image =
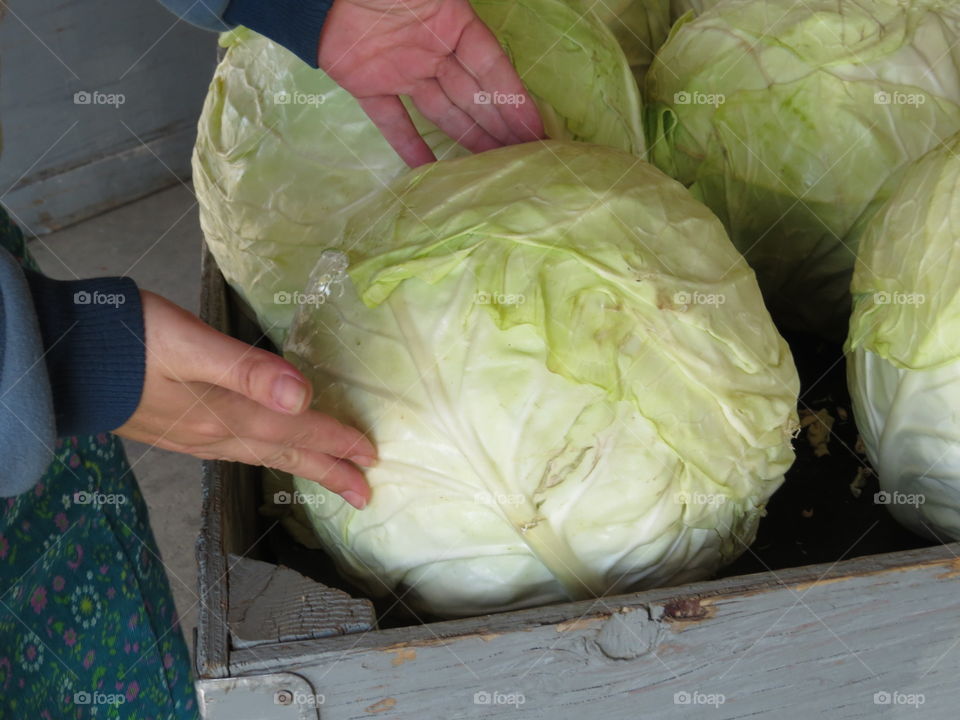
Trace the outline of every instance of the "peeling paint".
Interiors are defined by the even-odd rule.
[[[395,656],[392,661],[392,666],[399,666],[405,663],[405,662],[415,660],[417,656],[416,651],[412,649],[402,648],[398,648],[390,651],[395,654]]]
[[[488,642],[502,635],[504,633],[485,633],[475,632],[447,637],[437,637],[425,638],[413,641],[405,641],[391,644],[382,648],[382,652],[398,652],[410,648],[441,647],[450,644],[460,642],[467,639],[474,638]]]
[[[603,615],[605,616],[580,618],[569,620],[556,624],[555,629],[557,633],[573,631],[590,628],[596,624],[604,621],[610,617],[609,615]]]
[[[960,557],[955,557],[944,562],[950,567],[942,573],[937,575],[937,579],[952,579],[960,576]]]
[[[392,697],[388,697],[364,708],[365,712],[373,714],[387,711],[393,709],[397,703],[396,699]]]
[[[712,605],[714,598],[705,598],[689,597],[672,600],[663,606],[663,612],[660,620],[668,624],[671,630],[675,632],[681,632],[704,621],[714,617],[717,609]]]
[[[694,597],[676,599],[669,602],[664,606],[663,613],[663,618],[668,621],[683,620],[701,620],[711,615],[711,609],[709,606],[709,600]]]

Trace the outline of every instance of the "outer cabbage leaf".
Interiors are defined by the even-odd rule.
[[[209,247],[226,279],[252,307],[267,334],[280,345],[295,309],[295,303],[321,248],[331,244],[358,203],[407,169],[352,97],[325,75],[263,37],[242,28],[221,38],[228,49],[213,78],[200,120],[193,165],[202,228]],[[500,39],[541,112],[550,137],[600,143],[638,154],[645,152],[639,94],[628,64],[611,33],[592,13],[584,13],[562,0],[473,0],[476,11]],[[467,153],[414,111],[415,123],[439,159],[452,158]]]
[[[860,0],[838,3],[833,0],[724,0],[696,16],[687,15],[676,24],[647,76],[648,126],[653,162],[685,184],[722,218],[734,243],[755,269],[774,319],[789,325],[842,338],[846,332],[849,304],[848,290],[859,235],[874,210],[892,191],[903,168],[960,128],[960,5],[926,0]]]
[[[848,372],[857,423],[885,494],[882,498],[897,519],[916,532],[937,539],[960,539],[960,134],[910,167],[890,199],[877,213],[864,232],[851,288],[854,309],[847,346],[850,357]]]
[[[700,14],[707,9],[712,7],[721,0],[670,0],[670,12],[671,20],[674,22],[691,10],[696,14]]]
[[[415,609],[443,616],[467,615],[703,578],[739,555],[752,540],[764,505],[791,463],[798,381],[790,353],[765,311],[754,274],[727,239],[720,222],[677,183],[636,157],[600,146],[552,141],[516,146],[418,169],[367,201],[350,220],[335,245],[349,253],[349,272],[341,277],[321,260],[309,289],[319,300],[300,309],[285,354],[313,380],[316,407],[369,432],[381,455],[377,466],[365,472],[374,492],[369,506],[359,512],[310,481],[295,481],[302,495],[323,498],[304,505],[320,539],[344,572],[376,596],[395,590]]]
[[[600,0],[596,2],[584,0],[584,4],[591,8],[612,32],[623,50],[638,82],[642,88],[645,75],[653,60],[654,55],[666,39],[670,29],[670,0]]]

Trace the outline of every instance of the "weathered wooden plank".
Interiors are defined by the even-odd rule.
[[[203,465],[201,529],[196,542],[196,555],[198,566],[198,591],[199,595],[198,624],[195,653],[197,675],[201,678],[222,678],[228,676],[229,651],[227,570],[225,542],[223,496],[230,483],[225,476],[233,473],[236,466],[228,463],[205,461]],[[204,246],[201,258],[201,283],[200,318],[223,332],[230,332],[225,283],[212,257]]]
[[[263,537],[254,518],[258,481],[256,469],[240,464],[208,461],[203,464],[203,478],[201,528],[196,547],[198,566],[198,588],[199,600],[196,663],[198,678],[218,678],[227,676],[230,652],[229,613],[229,574],[232,566],[227,557],[233,552],[255,558],[261,552],[256,542]]]
[[[228,620],[233,648],[251,647],[264,644],[324,637],[375,629],[376,619],[373,605],[368,599],[357,599],[340,590],[326,587],[288,568],[231,554],[228,558],[229,609]]]
[[[956,679],[960,666],[960,599],[957,592],[957,545],[858,559],[831,567],[812,567],[519,612],[312,642],[257,648],[256,655],[237,650],[231,658],[230,674],[239,675],[294,668],[325,696],[324,719],[369,718],[382,710],[390,718],[534,717],[744,718],[768,713],[817,714],[830,718],[907,717],[915,708],[905,702],[916,699],[924,718],[956,718]],[[474,703],[474,693],[499,693],[499,704]],[[875,693],[887,693],[896,704],[875,704]]]
[[[282,648],[271,648],[272,658],[285,662],[299,662],[303,657],[355,648],[374,648],[401,643],[433,642],[458,636],[513,632],[586,618],[603,613],[604,606],[614,607],[659,604],[669,609],[668,615],[673,622],[692,619],[710,605],[710,598],[729,595],[752,594],[788,585],[802,590],[815,585],[827,585],[851,577],[899,572],[905,568],[936,567],[940,573],[938,580],[946,581],[960,577],[960,542],[950,545],[862,557],[827,565],[814,565],[667,587],[593,600],[556,604],[505,613],[431,623],[427,626],[415,626],[385,630],[355,638],[326,639],[321,642],[286,643]],[[233,671],[247,671],[246,663],[254,659],[241,653],[234,660]]]
[[[201,529],[197,539],[195,550],[198,566],[198,626],[195,652],[197,672],[200,677],[222,678],[228,676],[227,592],[224,580],[226,573],[225,555],[222,550],[220,527],[220,494],[218,490],[222,485],[222,464],[205,462],[203,466],[202,493],[202,514]]]

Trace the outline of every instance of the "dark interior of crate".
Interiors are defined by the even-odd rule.
[[[723,577],[822,563],[830,563],[866,555],[931,546],[931,542],[899,527],[882,505],[873,501],[878,489],[877,479],[871,472],[860,489],[850,488],[860,468],[867,467],[867,459],[859,452],[858,437],[846,385],[845,365],[840,346],[807,335],[787,335],[801,378],[800,409],[816,412],[826,409],[835,420],[828,446],[829,454],[817,456],[804,430],[795,441],[797,458],[784,483],[770,501],[756,539],[737,561],[723,569],[718,576]],[[365,594],[338,574],[330,559],[320,550],[305,548],[290,537],[279,522],[256,513],[262,497],[258,472],[251,471],[227,488],[226,507],[241,519],[226,537],[227,551],[287,566],[330,587],[338,587],[359,598]],[[402,626],[432,619],[411,614],[398,597],[375,600],[380,628]],[[274,349],[241,309],[244,304],[231,292],[230,324],[236,336],[269,349]]]

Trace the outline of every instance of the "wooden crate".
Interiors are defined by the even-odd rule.
[[[269,525],[260,515],[260,470],[213,461],[205,465],[203,527],[197,547],[201,601],[197,646],[200,703],[209,718],[251,719],[468,718],[753,718],[757,716],[851,718],[898,717],[955,718],[960,697],[960,545],[953,544],[739,576],[669,588],[466,619],[369,631],[370,606],[274,564]],[[208,255],[204,257],[202,315],[209,323],[250,342],[259,337]]]

